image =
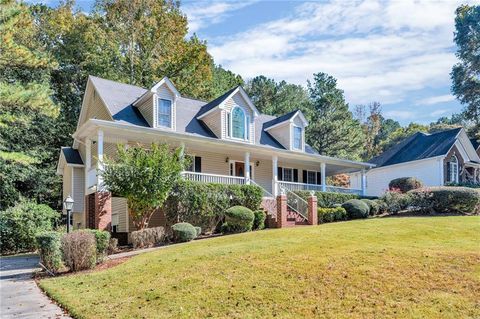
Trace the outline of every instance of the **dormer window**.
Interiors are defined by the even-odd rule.
[[[302,148],[302,128],[297,126],[294,126],[293,129],[293,148],[296,149],[301,150]]]
[[[158,98],[158,104],[157,125],[159,126],[171,128],[172,126],[172,101],[170,100]]]
[[[247,117],[243,109],[239,107],[235,107],[232,112],[232,118],[231,120],[232,130],[231,130],[233,138],[246,139],[248,138],[246,134],[247,130],[246,129],[247,125],[246,120],[247,122]]]

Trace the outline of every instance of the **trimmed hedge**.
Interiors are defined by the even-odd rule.
[[[320,192],[318,191],[314,193],[317,198],[317,203],[318,207],[335,207],[335,205],[340,205],[351,199],[359,199],[361,196],[354,194],[349,194],[329,192]],[[295,191],[295,193],[301,197],[306,200],[310,195],[310,191]]]
[[[256,230],[261,230],[265,228],[266,213],[262,210],[257,210],[255,211],[254,212],[254,216],[253,229]]]
[[[134,231],[130,234],[130,238],[133,246],[135,249],[139,248],[150,247],[155,245],[163,241],[165,236],[165,228],[160,226],[161,227],[154,227],[142,229],[143,230]]]
[[[62,234],[54,231],[48,231],[36,235],[36,245],[38,249],[40,257],[40,261],[50,272],[55,273],[62,268],[62,263],[61,240]]]
[[[64,234],[61,240],[61,247],[64,264],[72,271],[76,271],[94,268],[96,262],[96,256],[97,252],[95,235],[91,231],[85,230],[78,230],[70,233]]]
[[[369,212],[369,208],[367,204],[360,200],[356,199],[352,199],[342,204],[342,207],[346,210],[349,219],[353,219],[364,218],[368,217]]]
[[[204,233],[210,233],[214,231],[216,227],[224,218],[225,211],[230,207],[239,205],[244,206],[252,210],[256,210],[260,207],[263,193],[261,188],[255,185],[229,185],[210,183],[203,183],[181,180],[173,189],[163,208],[167,221],[167,225],[172,225],[179,221],[187,222],[201,227]]]
[[[318,222],[319,224],[345,220],[347,219],[347,214],[346,210],[342,207],[335,207],[333,208],[318,208]]]
[[[197,231],[194,226],[189,223],[184,222],[182,223],[178,223],[173,225],[172,228],[173,241],[177,243],[190,241],[196,238],[197,236]]]
[[[364,198],[360,200],[365,203],[368,206],[369,210],[369,215],[377,215],[379,211],[380,208],[376,201]]]
[[[392,214],[396,214],[401,211],[406,209],[412,205],[412,199],[409,193],[406,194],[395,191],[388,191],[379,199],[387,206],[388,213]]]
[[[111,237],[109,232],[95,229],[88,229],[87,231],[91,232],[95,237],[96,245],[96,254],[97,262],[99,262],[103,260],[106,256],[109,245],[110,237]]]
[[[225,215],[225,223],[223,227],[222,227],[224,232],[233,233],[244,232],[252,230],[254,219],[255,217],[253,212],[249,208],[241,206],[234,206],[226,210]]]
[[[419,189],[411,191],[407,194],[411,197],[412,205],[415,209],[430,213],[447,213],[470,214],[480,213],[480,191],[476,189],[464,187],[450,187],[435,187]]]
[[[423,183],[418,179],[414,177],[402,177],[400,178],[394,179],[390,181],[389,186],[389,190],[395,191],[397,190],[401,192],[401,193],[405,193],[409,191],[423,187]]]
[[[43,232],[52,230],[56,220],[59,218],[59,214],[48,206],[43,204],[39,205],[32,201],[21,201],[14,206],[0,212],[0,250],[1,254],[13,253],[29,251],[33,251],[36,247],[36,235]]]

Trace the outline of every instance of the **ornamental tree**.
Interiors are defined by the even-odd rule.
[[[158,144],[152,143],[149,149],[138,147],[125,148],[123,145],[118,145],[116,158],[107,158],[105,162],[105,168],[102,174],[106,188],[115,195],[126,198],[128,203],[129,213],[136,228],[140,230],[147,227],[152,216],[155,211],[163,206],[171,191],[180,178],[180,173],[186,165],[183,146],[173,150],[166,144]]]

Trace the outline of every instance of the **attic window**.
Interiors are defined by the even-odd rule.
[[[302,128],[297,126],[294,126],[294,130],[293,134],[294,136],[293,141],[293,145],[294,149],[302,149]]]
[[[158,112],[157,119],[157,125],[159,126],[171,128],[172,126],[172,101],[164,99],[158,99],[158,103],[157,112]]]
[[[232,137],[236,138],[245,139],[246,137],[246,119],[245,112],[239,107],[235,107],[232,112],[232,120],[231,118],[232,126]]]

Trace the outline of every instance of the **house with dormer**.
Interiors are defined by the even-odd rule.
[[[117,144],[128,146],[148,145],[153,142],[167,143],[173,146],[185,145],[186,153],[192,158],[191,165],[182,175],[185,179],[206,183],[243,184],[257,184],[263,189],[265,198],[273,198],[281,192],[289,192],[297,190],[334,191],[360,194],[365,192],[364,184],[354,188],[335,187],[327,184],[327,176],[358,171],[363,172],[375,165],[325,156],[317,152],[305,142],[305,132],[309,124],[302,112],[297,110],[278,117],[261,114],[242,87],[238,86],[209,102],[197,100],[182,96],[169,79],[165,78],[149,89],[90,76],[87,83],[77,127],[73,135],[73,145],[61,149],[57,172],[63,176],[63,197],[71,195],[75,201],[73,212],[73,224],[75,228],[99,228],[97,210],[103,183],[100,172],[103,168],[104,157],[115,157]],[[114,197],[111,201],[112,218],[110,226],[112,230],[127,233],[133,230],[128,218],[125,199]],[[164,218],[160,215],[152,217],[151,226],[162,225]]]

